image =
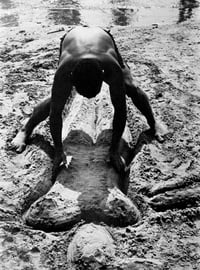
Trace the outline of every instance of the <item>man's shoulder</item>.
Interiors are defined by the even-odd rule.
[[[111,34],[110,34],[108,29],[104,29],[100,27],[94,26],[76,26],[66,33],[63,40],[64,42],[67,41],[67,43],[77,41],[83,42],[83,43],[88,41],[88,42],[92,43],[91,42],[95,43],[95,42],[99,43],[103,42],[110,43],[112,39],[111,38]]]

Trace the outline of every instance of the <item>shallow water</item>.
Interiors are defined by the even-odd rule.
[[[23,0],[0,0],[0,26],[1,28],[21,26],[31,24],[42,24],[57,25],[61,24],[68,25],[74,25],[83,24],[96,25],[104,27],[109,27],[113,25],[123,26],[128,25],[132,25],[136,27],[141,26],[146,26],[154,24],[160,25],[178,23],[192,18],[195,20],[200,20],[200,0],[117,0],[35,0],[31,1]]]

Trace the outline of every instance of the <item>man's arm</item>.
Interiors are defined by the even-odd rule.
[[[50,129],[54,144],[55,150],[55,154],[54,158],[52,176],[52,180],[54,181],[60,164],[63,160],[64,164],[67,160],[63,151],[62,138],[62,112],[65,105],[66,101],[70,94],[71,93],[72,85],[69,78],[66,74],[65,68],[62,66],[60,67],[59,67],[55,75],[52,90],[51,102],[50,107]]]
[[[120,71],[115,74],[115,77],[110,84],[110,90],[111,100],[114,107],[113,129],[112,142],[110,150],[110,158],[111,162],[115,168],[118,172],[122,172],[124,169],[124,165],[119,153],[119,146],[120,140],[124,130],[126,122],[126,105],[125,88],[122,74],[120,69]]]

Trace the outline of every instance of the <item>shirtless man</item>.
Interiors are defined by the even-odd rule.
[[[118,152],[120,139],[124,131],[126,119],[126,95],[129,96],[134,104],[146,118],[149,125],[151,133],[159,142],[163,139],[159,134],[159,126],[155,120],[153,113],[146,94],[140,89],[133,84],[133,80],[128,66],[124,63],[111,34],[103,29],[95,27],[82,27],[80,26],[73,29],[68,32],[61,41],[59,65],[55,74],[51,96],[36,107],[30,119],[17,135],[12,142],[17,152],[21,152],[25,149],[27,140],[36,126],[50,115],[50,129],[54,144],[55,152],[52,174],[52,179],[55,179],[59,166],[62,162],[66,163],[66,157],[64,153],[61,139],[62,127],[62,112],[65,104],[72,90],[72,86],[75,86],[77,92],[87,98],[91,98],[96,96],[100,92],[103,80],[109,85],[111,100],[114,107],[113,130],[112,140],[110,150],[110,160],[112,164],[118,172],[123,172],[124,168],[124,164]]]

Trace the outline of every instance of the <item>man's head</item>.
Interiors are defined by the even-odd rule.
[[[81,59],[76,65],[72,73],[72,79],[73,83],[76,88],[77,92],[85,97],[90,98],[94,97],[100,92],[103,80],[103,71],[102,69],[99,61],[95,59]]]

